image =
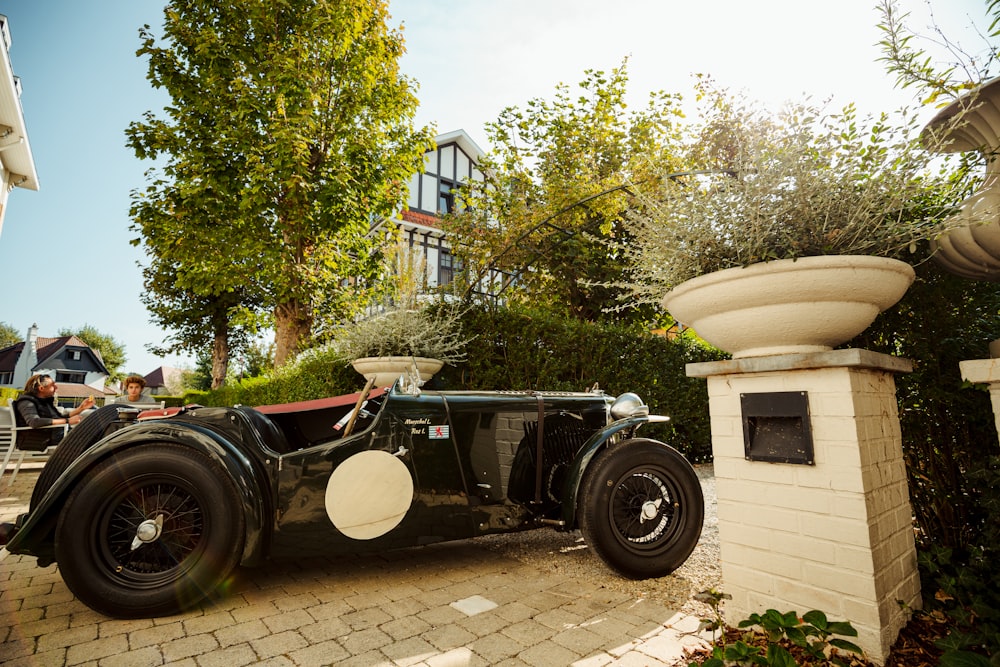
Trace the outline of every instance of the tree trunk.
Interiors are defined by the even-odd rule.
[[[303,344],[309,340],[312,328],[312,315],[307,305],[296,299],[292,299],[275,307],[275,353],[274,364],[277,369],[284,366],[286,362],[291,361],[301,350]]]
[[[224,385],[228,370],[229,358],[229,347],[228,328],[224,325],[216,328],[212,349],[211,388],[216,389]]]

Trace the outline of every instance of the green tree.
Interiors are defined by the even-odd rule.
[[[206,349],[195,357],[195,368],[191,371],[189,376],[186,380],[185,385],[193,389],[201,391],[206,391],[212,388],[213,381],[212,374],[212,356]]]
[[[345,279],[376,274],[378,266],[376,239],[367,235],[373,219],[393,214],[403,201],[408,177],[422,167],[422,155],[432,146],[430,129],[415,130],[411,120],[417,104],[412,81],[400,74],[397,61],[404,51],[401,32],[389,29],[386,0],[289,0],[278,4],[264,0],[171,0],[165,8],[164,45],[160,45],[146,25],[138,55],[149,58],[149,81],[169,94],[172,101],[163,120],[150,113],[127,129],[128,143],[142,159],[161,160],[162,178],[152,174],[145,191],[133,193],[133,226],[152,257],[163,256],[193,296],[214,298],[236,292],[235,302],[218,309],[245,318],[267,310],[275,328],[275,364],[281,366],[309,341],[316,318],[342,318],[357,307]],[[212,242],[218,246],[216,253],[198,251]]]
[[[943,97],[945,102],[956,99],[982,83],[994,77],[1000,69],[1000,51],[990,39],[1000,37],[1000,0],[986,0],[984,16],[990,23],[987,29],[976,28],[976,35],[984,40],[978,49],[972,50],[949,37],[936,25],[932,26],[933,34],[922,34],[912,29],[909,14],[900,11],[897,0],[882,0],[878,8],[881,19],[878,27],[884,35],[880,43],[883,61],[890,73],[896,76],[896,85],[901,88],[912,88],[926,104],[935,104]]]
[[[117,381],[124,378],[125,374],[122,370],[126,360],[125,345],[110,335],[101,332],[91,325],[86,324],[76,329],[68,328],[60,329],[57,336],[76,336],[99,353],[108,372],[110,381]]]
[[[143,269],[145,289],[141,297],[156,323],[168,332],[161,344],[147,346],[153,353],[161,355],[183,352],[198,354],[208,351],[210,362],[210,388],[219,388],[226,381],[231,356],[247,349],[258,329],[260,300],[253,288],[252,275],[242,284],[226,279],[215,281],[197,276],[200,265],[191,265],[180,259],[171,262],[172,250],[182,245],[195,246],[194,255],[217,252],[218,246],[202,237],[182,238],[172,247],[166,248]],[[215,286],[208,293],[200,292],[211,285]],[[218,263],[224,262],[219,252]]]
[[[237,360],[237,372],[240,379],[247,377],[260,377],[269,371],[273,369],[273,358],[274,348],[273,344],[266,344],[258,340],[250,342],[242,348]]]
[[[617,304],[616,289],[603,286],[620,281],[627,266],[609,248],[608,239],[623,239],[622,215],[631,205],[630,192],[647,181],[651,166],[670,162],[671,137],[676,136],[675,120],[680,116],[679,97],[660,92],[650,94],[646,108],[629,112],[625,99],[628,79],[626,62],[609,73],[587,70],[576,91],[564,84],[557,86],[553,100],[534,99],[523,109],[508,107],[486,128],[494,151],[480,163],[486,180],[468,183],[463,193],[463,208],[445,222],[460,241],[456,250],[472,273],[472,280],[488,276],[492,267],[514,278],[510,292],[583,320],[599,320],[603,311]]]
[[[0,322],[0,348],[4,348],[22,341],[24,337],[13,326],[5,322]]]

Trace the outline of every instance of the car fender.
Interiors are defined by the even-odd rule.
[[[637,415],[615,421],[593,434],[580,449],[569,469],[563,491],[562,506],[562,523],[567,529],[576,526],[577,506],[577,501],[579,489],[588,467],[597,453],[606,447],[613,436],[624,431],[634,430],[645,423],[660,423],[669,421],[669,417],[657,415]]]
[[[235,444],[215,432],[194,423],[158,421],[138,424],[107,436],[76,458],[56,481],[34,509],[26,516],[6,547],[12,553],[24,553],[42,556],[41,550],[35,551],[38,546],[51,539],[61,509],[79,480],[100,461],[122,450],[158,442],[168,442],[189,447],[202,453],[222,467],[233,481],[238,491],[246,524],[246,532],[241,563],[251,565],[258,563],[264,557],[265,515],[265,497],[270,496],[270,484],[263,474],[255,469],[249,457]],[[50,544],[43,551],[52,549]]]

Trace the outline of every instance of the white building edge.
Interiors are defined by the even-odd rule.
[[[21,91],[20,79],[14,74],[9,52],[12,41],[8,18],[0,13],[0,44],[2,52],[0,56],[0,233],[1,235],[10,192],[16,187],[37,191],[39,187],[38,179],[31,151],[20,97]]]

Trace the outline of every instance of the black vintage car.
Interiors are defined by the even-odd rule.
[[[40,567],[57,561],[67,586],[86,605],[109,616],[128,617],[168,615],[200,601],[218,588],[238,565],[260,565],[265,559],[388,549],[546,526],[562,530],[580,528],[588,544],[612,569],[629,578],[658,577],[672,572],[688,558],[699,538],[703,521],[703,497],[697,475],[681,453],[658,441],[636,437],[640,425],[668,418],[653,416],[634,393],[613,398],[601,392],[457,392],[404,390],[398,385],[329,399],[271,406],[218,408],[196,406],[131,415],[125,410],[86,446],[60,446],[39,477],[29,512],[19,517],[6,547],[11,553],[37,556]]]

